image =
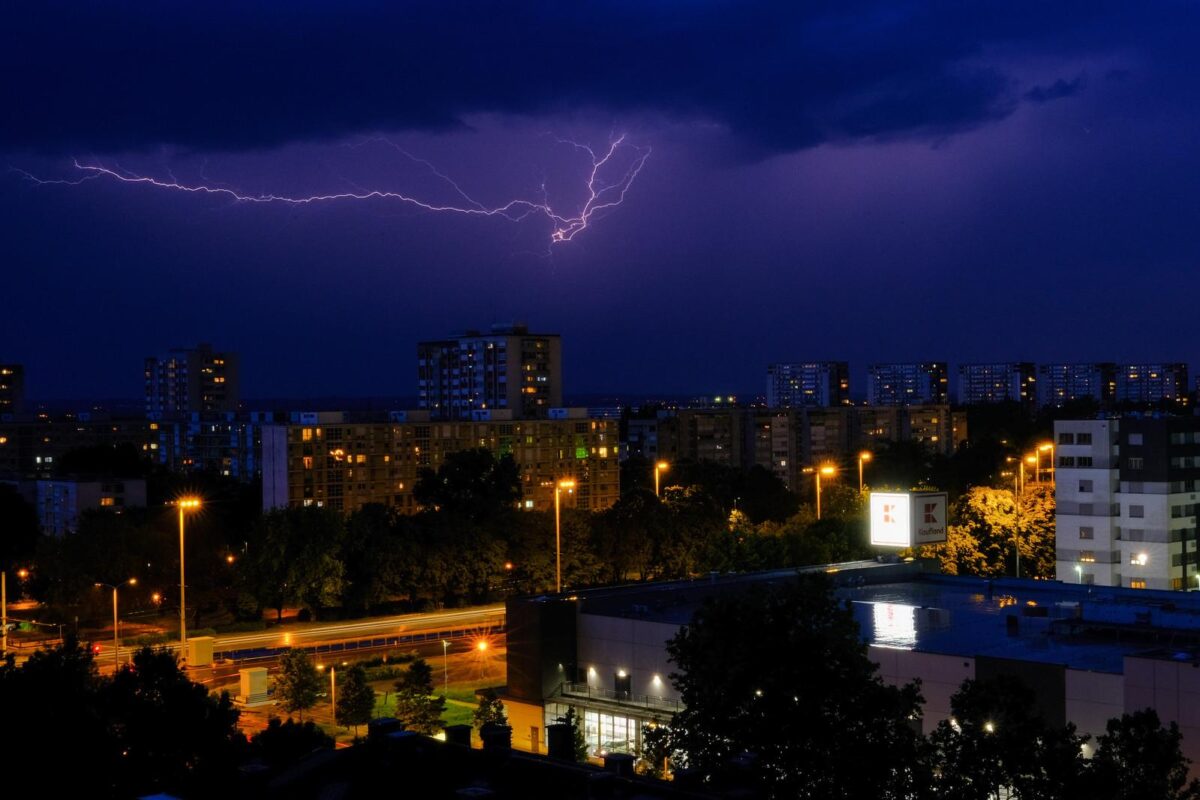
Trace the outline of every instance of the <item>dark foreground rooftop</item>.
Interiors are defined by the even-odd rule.
[[[1121,674],[1125,657],[1131,655],[1200,663],[1200,592],[1175,592],[1091,586],[1047,580],[989,579],[940,575],[933,564],[890,560],[830,564],[805,569],[829,574],[840,597],[850,602],[865,640],[872,645],[966,657],[985,656],[1065,665],[1075,669]],[[796,577],[795,569],[770,572],[720,575],[694,580],[602,588],[565,596],[579,601],[581,613],[686,625],[706,598],[745,591],[752,586],[784,583]],[[526,598],[526,602],[557,602],[558,596]]]

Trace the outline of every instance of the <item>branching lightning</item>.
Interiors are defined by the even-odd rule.
[[[185,184],[168,171],[169,179],[162,179],[99,163],[86,163],[73,159],[73,168],[83,174],[73,179],[42,179],[22,170],[15,170],[38,185],[78,185],[88,181],[106,179],[193,194],[224,196],[238,203],[311,205],[340,201],[386,200],[411,205],[429,212],[440,212],[482,217],[502,217],[511,221],[520,221],[532,216],[542,216],[551,222],[550,242],[555,244],[568,242],[591,225],[598,215],[621,204],[649,157],[652,148],[628,143],[625,134],[612,139],[605,150],[599,152],[589,146],[566,140],[557,140],[586,154],[591,162],[585,183],[586,197],[580,207],[570,212],[554,207],[549,200],[543,182],[541,199],[514,198],[500,205],[488,206],[471,197],[460,185],[429,162],[411,155],[388,140],[380,138],[366,140],[386,143],[429,171],[452,188],[462,204],[434,202],[393,190],[372,189],[305,196],[295,196],[270,193],[252,194],[209,182]]]

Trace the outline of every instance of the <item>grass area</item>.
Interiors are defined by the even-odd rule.
[[[443,715],[443,721],[445,725],[472,724],[474,712],[478,705],[473,688],[452,685],[446,693],[446,709]],[[391,716],[394,712],[395,704],[394,693],[391,689],[390,683],[383,686],[375,686],[377,693],[376,698],[375,717]],[[385,701],[384,689],[387,693]]]

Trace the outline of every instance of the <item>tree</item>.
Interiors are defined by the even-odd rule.
[[[175,655],[164,649],[143,648],[134,654],[131,664],[120,669],[112,679],[103,683],[99,698],[115,745],[119,752],[119,796],[142,795],[149,789],[165,792],[187,787],[189,794],[210,796],[237,778],[236,766],[244,751],[246,741],[237,727],[239,713],[226,692],[214,697],[204,685],[191,681],[179,667]]]
[[[504,706],[494,689],[488,688],[480,693],[478,706],[473,715],[475,728],[481,728],[486,724],[507,725],[508,722]]]
[[[1066,798],[1075,796],[1084,768],[1081,748],[1087,737],[1076,736],[1073,724],[1061,728],[1049,726],[1037,711],[1036,697],[1029,688],[1015,678],[1003,676],[987,680],[968,680],[951,699],[952,718],[941,722],[929,737],[935,771],[937,796],[959,800],[991,800],[1004,788],[1017,798]]]
[[[404,725],[405,729],[429,735],[436,733],[442,725],[441,717],[445,710],[445,696],[433,696],[432,670],[424,659],[417,658],[413,661],[395,684],[395,717]]]
[[[290,602],[302,603],[315,617],[321,608],[339,604],[345,585],[345,567],[341,552],[346,536],[345,520],[340,512],[327,508],[303,507],[277,510],[264,514],[251,531],[245,557],[241,561],[244,588],[256,596],[264,607],[275,608],[281,619],[284,605]]]
[[[283,767],[295,762],[322,749],[334,749],[334,740],[312,721],[299,723],[289,718],[285,723],[277,717],[270,717],[266,728],[253,736],[250,741],[251,753],[272,767]]]
[[[675,753],[671,728],[657,720],[642,726],[642,751],[641,755],[646,764],[645,773],[656,778],[665,779],[669,771],[669,764]]]
[[[304,711],[314,706],[323,687],[323,681],[311,659],[303,650],[291,648],[280,657],[280,670],[275,681],[274,694],[277,701],[288,712],[298,712],[302,722]]]
[[[685,708],[672,721],[674,745],[684,754],[687,763],[718,782],[733,757],[747,750],[757,755],[757,771],[768,797],[794,798],[906,797],[921,780],[917,768],[920,739],[910,721],[919,718],[921,698],[917,686],[891,687],[883,684],[867,654],[849,606],[835,600],[825,574],[805,574],[782,584],[711,597],[668,644],[668,652],[678,671],[670,675]]]
[[[342,685],[338,686],[335,714],[336,723],[345,727],[353,726],[357,736],[358,726],[369,723],[373,716],[375,705],[375,692],[367,682],[364,667],[356,664],[343,673]]]
[[[1087,796],[1111,798],[1115,800],[1195,800],[1200,797],[1200,783],[1188,779],[1190,761],[1182,755],[1180,748],[1181,734],[1175,721],[1164,729],[1154,709],[1146,709],[1108,721],[1105,733],[1098,738],[1095,753],[1089,767]]]
[[[522,496],[520,470],[510,454],[503,455],[498,459],[485,447],[448,454],[436,471],[426,468],[421,470],[413,490],[416,502],[429,509],[436,509],[455,515],[461,515],[476,521],[513,511]]]
[[[1055,522],[1054,491],[1052,485],[1030,483],[1019,497],[1009,490],[981,486],[972,488],[954,504],[946,543],[919,548],[920,556],[937,558],[945,574],[969,574],[984,577],[996,577],[1016,574],[1015,552],[1020,551],[1021,576],[1026,577],[1051,578],[1055,572]]]
[[[18,668],[11,658],[0,666],[0,706],[10,727],[19,725],[19,733],[4,737],[6,763],[34,774],[53,776],[54,796],[130,797],[161,793],[185,796],[217,797],[219,787],[234,783],[246,742],[236,728],[238,716],[227,695],[212,696],[204,686],[190,681],[167,651],[142,650],[112,678],[99,676],[91,652],[69,636],[61,646],[37,651]]]
[[[576,762],[586,762],[588,757],[588,749],[586,739],[582,727],[581,721],[573,706],[567,708],[566,714],[557,718],[557,722],[565,724],[570,728],[572,733],[573,755]]]

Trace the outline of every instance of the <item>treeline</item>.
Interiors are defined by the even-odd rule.
[[[244,487],[226,482],[203,488],[204,507],[186,518],[186,542],[189,625],[198,628],[260,619],[267,612],[299,607],[305,616],[351,615],[487,602],[509,594],[553,590],[555,583],[555,531],[553,514],[518,510],[521,493],[519,470],[509,457],[497,459],[484,449],[453,454],[436,470],[422,473],[414,491],[424,511],[404,516],[382,506],[367,506],[348,515],[314,506],[261,513]],[[609,509],[596,513],[563,509],[561,546],[564,587],[692,577],[714,571],[744,571],[848,560],[869,556],[862,501],[854,487],[833,484],[823,492],[823,520],[767,471],[683,464],[663,482],[662,496],[635,484]],[[77,532],[60,538],[41,538],[29,562],[33,568],[20,590],[50,603],[49,621],[106,620],[109,595],[94,588],[97,582],[116,584],[136,576],[138,585],[121,589],[123,620],[177,608],[179,548],[175,510],[166,504],[116,513],[100,510],[85,514]],[[156,490],[166,498],[196,487],[172,485]]]
[[[11,734],[5,737],[4,757],[13,769],[44,787],[43,793],[55,797],[128,798],[162,794],[201,798],[243,796],[241,766],[252,762],[270,771],[282,769],[321,748],[333,748],[333,741],[314,725],[275,721],[248,741],[238,728],[239,711],[225,693],[214,695],[202,684],[189,680],[170,651],[143,649],[113,675],[100,675],[90,652],[70,636],[59,646],[37,651],[18,668],[12,659],[0,662],[0,702]]]

